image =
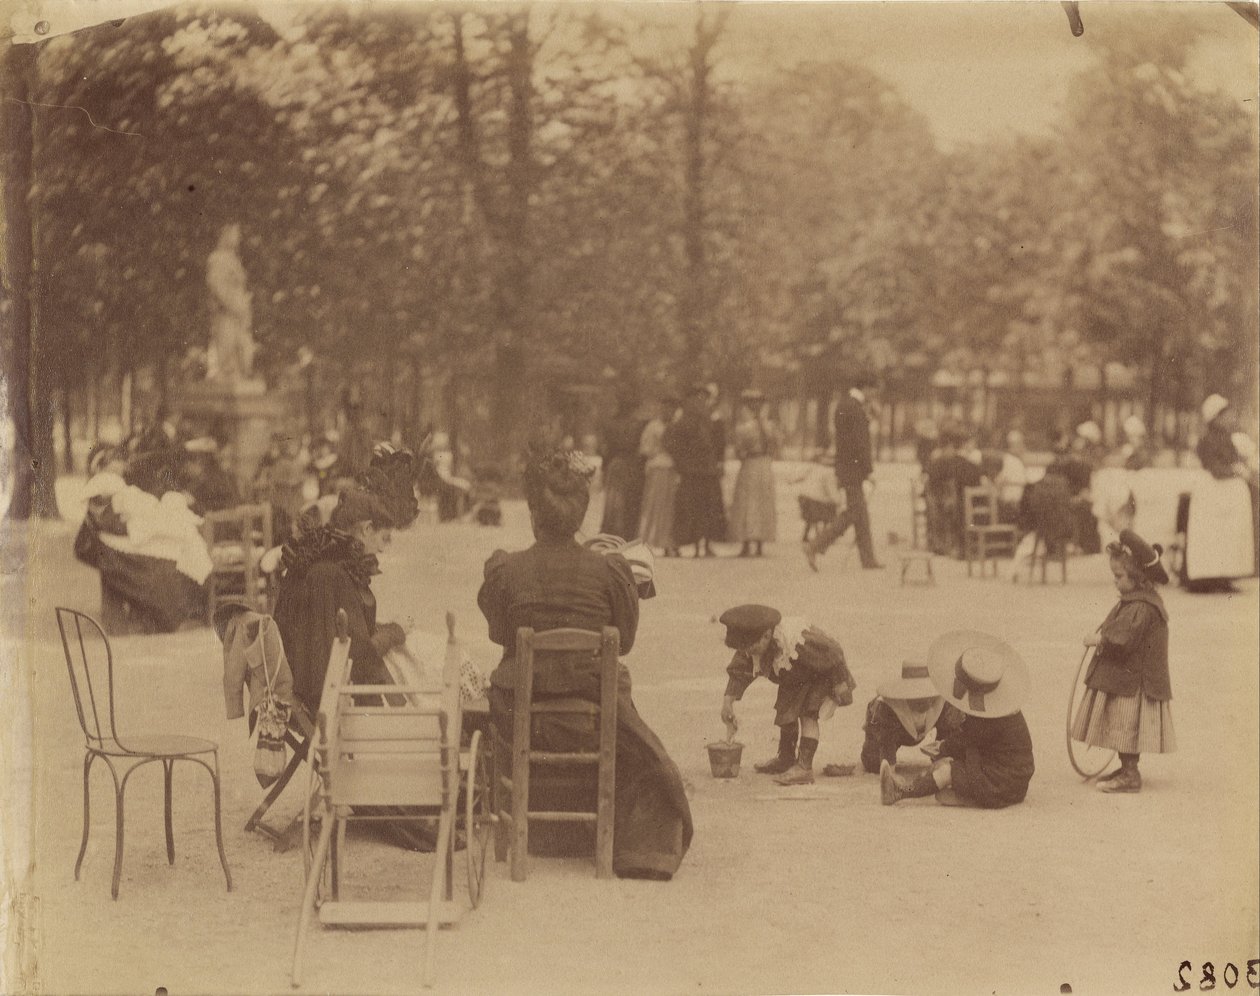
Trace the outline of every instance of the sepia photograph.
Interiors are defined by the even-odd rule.
[[[1254,0],[673,0],[0,0],[0,994],[749,994],[1136,994],[1260,990],[1260,8]]]

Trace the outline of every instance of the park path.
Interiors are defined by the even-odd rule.
[[[677,760],[688,787],[697,832],[693,846],[673,883],[598,882],[581,861],[536,860],[528,883],[514,884],[494,866],[483,906],[439,938],[437,992],[622,993],[1046,993],[1068,982],[1076,993],[1169,992],[1183,960],[1223,967],[1257,956],[1258,627],[1256,582],[1230,597],[1167,592],[1179,753],[1143,760],[1146,789],[1136,797],[1108,798],[1081,785],[1067,765],[1062,736],[1067,688],[1080,656],[1080,637],[1099,622],[1114,599],[1102,558],[1073,560],[1070,585],[1031,586],[967,578],[962,565],[937,559],[937,586],[900,588],[896,571],[864,572],[840,549],[814,575],[799,557],[791,482],[781,487],[781,539],[763,560],[658,561],[658,598],[643,604],[640,636],[629,659],[637,706]],[[35,581],[21,587],[7,574],[5,596],[26,599],[29,639],[9,629],[3,648],[8,689],[26,679],[33,752],[5,760],[12,783],[33,785],[34,871],[25,891],[39,899],[29,924],[45,993],[264,993],[288,991],[287,966],[301,883],[300,855],[279,855],[240,828],[259,796],[243,721],[223,720],[220,649],[210,630],[116,640],[128,724],[212,737],[223,745],[226,844],[237,888],[226,894],[216,860],[205,779],[177,774],[175,868],[167,867],[162,841],[160,779],[140,774],[129,787],[126,857],[119,901],[108,899],[113,846],[107,779],[95,776],[96,812],[81,882],[70,874],[80,835],[82,749],[59,647],[46,623],[54,603],[95,608],[95,578],[68,553],[74,529],[64,522],[26,538],[35,552]],[[876,778],[859,776],[788,790],[750,772],[751,762],[773,752],[772,686],[755,683],[739,707],[746,771],[734,782],[711,779],[703,746],[724,734],[717,716],[728,657],[716,617],[725,607],[757,599],[809,617],[841,639],[858,683],[857,703],[825,722],[818,762],[857,760],[863,704],[882,678],[948,628],[977,627],[1004,636],[1026,657],[1032,677],[1027,714],[1039,766],[1026,804],[999,812],[940,809],[929,800],[881,808]],[[435,632],[451,608],[474,657],[489,668],[495,659],[474,603],[482,562],[495,547],[518,548],[529,542],[524,508],[509,501],[503,529],[421,523],[396,537],[377,584],[382,620],[409,614]],[[307,991],[392,994],[419,990],[420,934],[322,931],[308,943]],[[427,860],[363,838],[353,869],[378,888],[394,889],[425,872]],[[902,482],[884,471],[873,507],[877,540],[906,530]],[[299,804],[291,790],[276,810],[287,817]],[[9,722],[4,743],[22,739],[21,722]]]

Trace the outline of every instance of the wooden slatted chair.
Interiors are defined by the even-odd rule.
[[[985,576],[987,564],[992,564],[993,576],[997,576],[996,558],[1013,556],[1016,544],[1016,531],[1014,526],[999,523],[996,490],[990,487],[964,487],[964,551],[967,562],[968,577],[972,576],[973,563],[979,562],[981,576]]]
[[[308,806],[305,854],[309,854],[309,830],[312,815],[319,815],[320,831],[309,866],[294,946],[291,982],[300,986],[303,940],[321,885],[326,861],[333,860],[330,894],[318,908],[321,924],[360,927],[425,927],[427,932],[422,978],[426,987],[432,983],[436,929],[457,919],[450,900],[454,837],[453,830],[460,775],[460,707],[458,683],[433,686],[352,684],[346,615],[342,609],[337,615],[338,636],[332,648],[311,750],[313,792]],[[350,819],[438,819],[438,834],[428,902],[348,901],[340,899],[338,857],[344,849],[344,827]]]
[[[619,632],[612,626],[598,632],[564,628],[540,632],[524,626],[517,630],[513,722],[510,742],[501,730],[495,729],[494,807],[497,819],[496,858],[504,860],[510,843],[511,879],[522,882],[527,878],[530,822],[582,822],[596,824],[595,865],[597,878],[613,877],[612,861],[615,782]],[[599,658],[600,704],[577,698],[532,700],[535,655],[554,652],[587,653]],[[531,786],[547,780],[550,773],[576,767],[594,768],[596,805],[593,811],[555,811],[530,808]],[[559,752],[534,749],[531,743],[535,719],[550,715],[587,716],[599,729],[597,749]]]
[[[215,609],[225,601],[246,601],[260,612],[269,613],[271,608],[267,577],[260,568],[261,557],[272,545],[271,506],[264,503],[237,506],[231,509],[207,513],[202,528],[213,566],[207,582],[207,618],[212,620]]]

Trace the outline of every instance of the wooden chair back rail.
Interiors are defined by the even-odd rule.
[[[610,626],[599,632],[565,629],[537,632],[524,626],[517,631],[514,702],[521,705],[514,709],[511,745],[503,744],[503,737],[497,737],[498,744],[510,748],[511,774],[508,778],[496,772],[495,783],[498,790],[506,789],[511,795],[511,807],[498,806],[499,816],[511,838],[512,878],[518,882],[527,878],[528,828],[530,820],[595,822],[596,826],[596,877],[611,877],[617,714],[619,632]],[[577,764],[594,766],[597,772],[596,807],[595,812],[536,812],[529,809],[530,765],[556,766]],[[536,655],[550,653],[588,653],[598,658],[600,673],[600,704],[573,699],[533,700],[533,675]],[[532,718],[550,714],[599,716],[599,749],[592,751],[538,751],[531,748]]]

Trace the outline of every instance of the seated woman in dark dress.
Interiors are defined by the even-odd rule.
[[[574,537],[588,507],[590,470],[579,454],[562,450],[532,454],[523,479],[536,542],[529,549],[515,553],[495,552],[487,562],[478,603],[489,624],[490,638],[505,649],[502,660],[491,676],[490,702],[492,717],[501,729],[510,730],[513,699],[516,629],[525,626],[541,631],[564,627],[597,630],[609,624],[618,628],[623,655],[633,647],[638,621],[638,594],[630,565],[617,553],[602,554],[578,544]],[[634,708],[629,671],[621,665],[619,680],[613,870],[621,877],[667,880],[675,873],[692,840],[692,821],[679,770]],[[575,697],[600,701],[598,660],[588,655],[568,656],[557,654],[535,659],[534,698]],[[532,737],[535,747],[561,751],[592,748],[590,729],[578,726],[580,717],[542,716]]]
[[[379,572],[377,557],[389,544],[393,525],[388,508],[377,496],[353,486],[342,493],[328,525],[313,525],[285,543],[282,554],[281,573],[274,615],[294,677],[296,695],[312,717],[319,709],[330,652],[336,635],[336,614],[342,608],[347,614],[353,682],[360,684],[393,684],[382,655],[405,642],[406,632],[397,623],[376,624],[376,601],[370,587],[372,577]]]

